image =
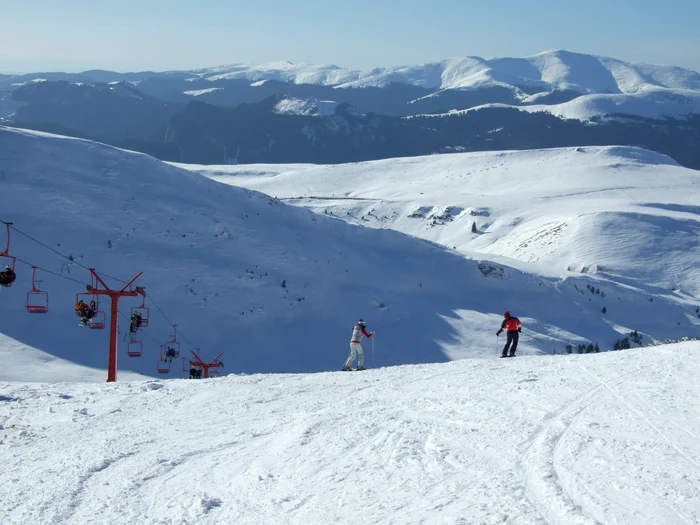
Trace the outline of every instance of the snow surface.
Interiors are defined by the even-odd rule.
[[[288,98],[279,101],[276,105],[274,111],[280,114],[286,114],[310,116],[331,116],[335,114],[338,103],[333,101],[323,101],[313,98],[306,99],[292,98]]]
[[[46,82],[49,80],[42,78],[37,78],[23,82],[17,83],[12,83],[11,86],[23,86],[27,84]]]
[[[416,115],[423,117],[441,117],[449,115],[457,115],[490,108],[512,108],[529,113],[546,112],[562,118],[584,120],[616,114],[631,115],[640,117],[656,119],[673,118],[683,118],[693,114],[700,114],[700,91],[657,89],[649,89],[642,92],[627,94],[595,94],[578,97],[568,102],[557,104],[533,104],[522,106],[497,103],[480,105],[464,110],[452,110],[446,113]],[[549,93],[540,93],[526,98],[526,100],[536,102],[538,98],[545,97]],[[410,116],[405,119],[415,118],[415,116]]]
[[[700,523],[700,364],[687,356],[700,351],[698,342],[655,348],[581,356],[520,357],[508,360],[464,360],[450,363],[392,367],[363,372],[275,375],[238,375],[206,381],[148,381],[108,384],[46,383],[0,383],[0,484],[3,488],[0,522],[4,525],[47,524],[285,524],[595,524],[666,525]]]
[[[222,90],[224,88],[207,88],[209,89],[193,90],[185,91],[183,92],[185,95],[196,96],[194,97],[199,96],[211,93]]]

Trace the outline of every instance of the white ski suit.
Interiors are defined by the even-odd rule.
[[[350,344],[350,354],[345,363],[344,368],[350,368],[357,354],[358,358],[358,368],[364,368],[364,354],[361,342],[363,335],[368,338],[372,337],[372,334],[368,333],[364,325],[356,324],[354,326]]]

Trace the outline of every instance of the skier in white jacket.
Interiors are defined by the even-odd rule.
[[[371,338],[374,334],[374,332],[368,333],[366,330],[366,325],[364,320],[360,319],[354,326],[350,343],[350,354],[345,363],[342,369],[344,371],[349,371],[353,369],[351,367],[357,353],[358,359],[358,365],[357,370],[364,370],[364,354],[361,342],[363,334],[367,338]]]

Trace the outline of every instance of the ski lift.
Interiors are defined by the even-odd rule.
[[[90,293],[91,290],[97,287],[97,283],[95,278],[91,271],[91,285],[87,287],[88,292],[84,293],[76,293],[76,304],[81,300],[87,304],[93,301],[95,302],[96,312],[94,316],[87,321],[88,328],[93,329],[104,329],[106,324],[105,320],[106,318],[105,313],[100,308],[99,294]]]
[[[5,266],[9,266],[13,273],[15,272],[16,262],[16,258],[10,255],[9,256],[10,242],[10,226],[14,223],[8,222],[5,223],[7,230],[7,242],[5,250],[2,252],[0,252],[0,271],[4,270]],[[1,286],[8,288],[12,286],[12,283],[7,284]]]
[[[143,349],[142,342],[134,339],[133,335],[132,335],[129,342],[127,346],[127,355],[130,357],[141,357]]]
[[[92,318],[88,319],[86,325],[91,329],[105,329],[105,313],[99,309],[99,295],[87,293],[78,293],[76,296],[76,305],[81,300],[87,304],[94,300],[96,307],[96,313]]]
[[[89,320],[87,324],[88,328],[93,329],[105,329],[105,313],[98,310],[95,316]]]
[[[26,309],[30,313],[48,313],[48,293],[37,288],[35,277],[37,267],[32,266],[33,271],[32,278],[32,290],[27,293]]]
[[[166,374],[170,373],[170,370],[171,362],[163,359],[159,359],[157,363],[157,372],[161,374]]]
[[[131,307],[131,318],[133,318],[134,314],[141,314],[141,323],[140,327],[143,328],[148,327],[150,314],[150,309],[145,306],[145,296],[143,296],[142,305],[138,307]]]
[[[181,357],[182,366],[181,364],[180,378],[189,378],[189,373],[190,367],[188,361],[185,357]]]
[[[176,329],[177,325],[173,325],[174,333],[172,338],[164,343],[161,352],[164,357],[166,350],[174,350],[175,354],[176,355],[172,356],[176,358],[180,356],[180,344],[177,340],[177,331]]]

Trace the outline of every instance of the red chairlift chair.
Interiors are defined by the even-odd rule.
[[[92,319],[88,320],[87,326],[91,329],[104,329],[106,324],[105,319],[105,312],[98,310],[96,315]]]
[[[157,363],[157,372],[161,374],[166,374],[170,373],[171,362],[166,360],[160,359],[159,359]]]
[[[88,328],[93,329],[105,329],[105,313],[100,310],[99,301],[99,295],[92,294],[88,293],[77,293],[76,296],[76,305],[79,300],[83,300],[87,304],[94,300],[97,308],[97,313],[92,318],[87,321]]]
[[[16,262],[16,258],[10,255],[9,256],[10,242],[10,228],[11,222],[6,223],[7,233],[7,242],[5,250],[2,252],[0,252],[0,271],[4,271],[5,267],[9,266],[13,272],[15,272]],[[12,283],[2,286],[8,288],[12,286]]]
[[[134,339],[133,335],[132,335],[128,344],[127,349],[127,355],[130,357],[140,357],[143,351],[143,347],[142,342]]]
[[[167,349],[171,349],[175,350],[175,358],[180,357],[180,344],[177,340],[177,331],[176,329],[177,325],[173,325],[174,333],[173,338],[167,341],[163,344],[161,353],[163,358]]]
[[[26,308],[29,313],[48,313],[48,293],[37,288],[36,285],[37,281],[35,279],[36,270],[37,268],[33,265],[32,284],[32,290],[27,293]]]
[[[97,314],[87,321],[88,328],[93,329],[104,329],[106,325],[106,317],[104,312],[100,308],[99,295],[88,292],[86,293],[80,293],[76,294],[76,303],[82,299],[87,304],[94,300],[97,308]],[[91,275],[91,284],[88,290],[96,288],[97,284],[94,275]]]
[[[190,366],[188,360],[184,357],[182,357],[181,360],[182,364],[181,366],[180,377],[183,378],[189,378],[189,374]]]
[[[145,328],[149,326],[150,309],[145,306],[145,301],[146,297],[144,296],[142,300],[142,305],[138,307],[131,307],[131,318],[136,313],[141,314],[141,328]]]

